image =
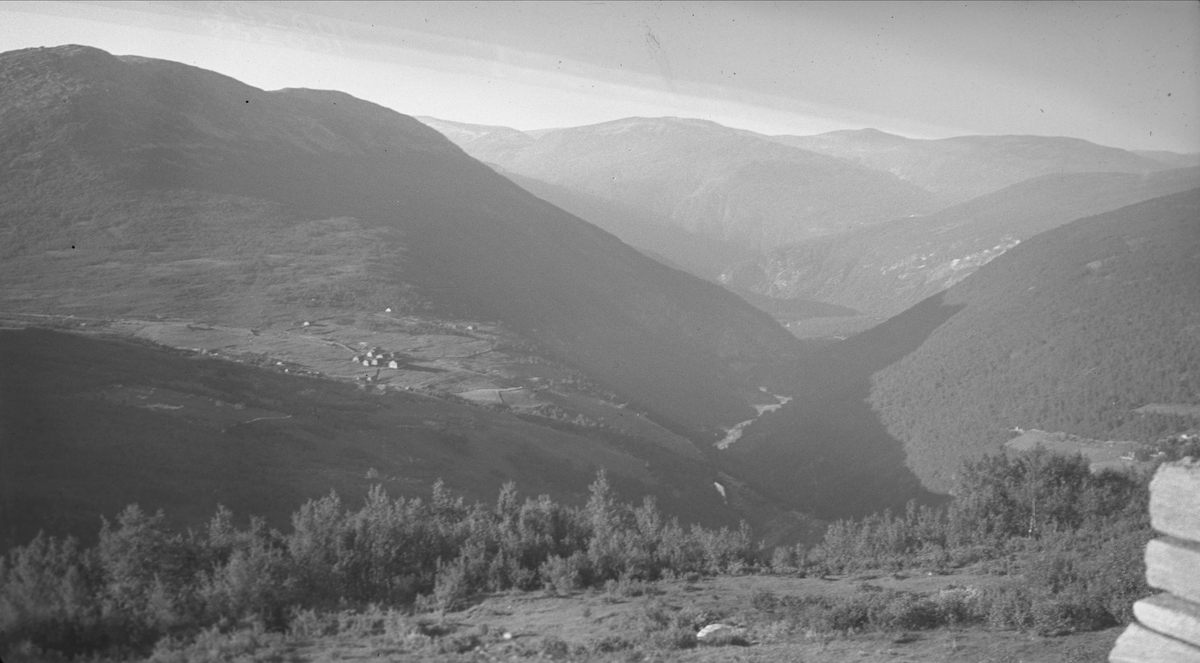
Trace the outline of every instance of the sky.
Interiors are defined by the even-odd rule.
[[[977,134],[1061,135],[1128,149],[1200,152],[1200,1],[1163,2],[538,2],[254,2],[179,3],[175,2],[0,2],[0,51],[78,42],[112,52],[170,59],[217,71],[264,89],[296,87],[338,89],[407,114],[527,130],[590,124],[631,116],[700,118],[763,133],[803,135],[869,127],[918,139]]]

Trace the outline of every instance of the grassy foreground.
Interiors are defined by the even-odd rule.
[[[797,606],[802,600],[849,604],[882,591],[937,596],[968,588],[994,587],[999,579],[971,568],[944,575],[869,573],[811,578],[788,575],[717,576],[620,585],[565,593],[508,591],[478,596],[458,611],[420,613],[371,607],[357,611],[298,613],[287,633],[271,632],[259,626],[214,626],[191,638],[164,639],[143,659],[160,663],[219,661],[321,663],[333,661],[402,662],[531,661],[715,661],[837,663],[844,661],[918,663],[1079,663],[1104,661],[1121,628],[1053,636],[978,625],[946,626],[934,629],[826,630]],[[740,634],[707,643],[680,629],[717,622],[734,625]],[[66,658],[27,647],[9,652],[4,661],[60,661]]]

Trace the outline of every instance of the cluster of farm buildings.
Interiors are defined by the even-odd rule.
[[[376,347],[368,350],[363,354],[353,356],[352,361],[363,366],[373,367],[385,367],[394,369],[398,369],[408,363],[408,357],[401,353],[395,352],[385,351],[380,348]]]

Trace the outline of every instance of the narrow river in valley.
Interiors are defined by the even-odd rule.
[[[791,397],[778,395],[773,393],[771,394],[777,401],[777,403],[771,404],[763,404],[755,405],[757,412],[757,417],[741,422],[726,430],[726,436],[714,445],[720,449],[725,449],[738,440],[742,435],[744,428],[755,421],[759,417],[765,413],[777,410],[792,399]],[[762,391],[767,392],[764,388]]]

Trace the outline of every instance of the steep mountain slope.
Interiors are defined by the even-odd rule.
[[[500,322],[537,343],[544,353],[577,366],[680,430],[712,430],[752,416],[743,369],[790,352],[793,339],[768,316],[720,288],[648,259],[618,239],[527,193],[412,118],[337,92],[303,90],[265,92],[218,74],[166,61],[110,55],[96,49],[75,46],[10,52],[0,57],[0,223],[0,299],[7,308],[39,312],[188,316],[250,326],[384,308]]]
[[[1062,137],[1022,136],[968,136],[931,140],[908,139],[871,129],[837,131],[811,136],[775,136],[770,139],[789,146],[847,159],[894,175],[934,193],[940,206],[957,204],[1028,179],[1044,175],[1095,172],[1147,173],[1174,167],[1127,151],[1094,144],[1083,140]]]
[[[998,449],[1014,427],[1062,431],[1096,439],[1149,438],[1189,422],[1168,417],[1136,415],[1131,411],[1149,403],[1200,405],[1200,188],[1075,221],[1027,240],[941,295],[940,303],[957,310],[911,354],[875,374],[869,399],[892,435],[904,442],[909,465],[931,488],[946,489],[962,458]],[[891,321],[871,332],[884,347],[898,338]],[[929,306],[929,299],[904,315]]]
[[[529,192],[607,231],[656,260],[710,281],[719,281],[748,302],[783,323],[811,318],[849,316],[857,314],[853,309],[812,299],[796,298],[780,298],[763,295],[723,277],[722,266],[753,264],[755,253],[730,241],[721,241],[683,230],[664,219],[608,199],[498,169],[501,173]]]
[[[1149,199],[1200,186],[1200,169],[1188,168],[1143,175],[1100,173],[1041,176],[930,215],[903,219],[773,251],[728,271],[722,279],[727,285],[778,298],[805,298],[829,302],[880,315],[891,316],[958,282],[1027,238],[1074,220]]]
[[[591,126],[536,131],[515,135],[511,129],[461,125],[441,120],[427,120],[475,157],[517,174],[605,198],[663,218],[687,231],[757,249],[768,248],[878,222],[932,209],[932,196],[920,187],[900,181],[895,175],[800,149],[788,147],[753,133],[734,130],[711,122],[676,118],[630,118]]]

